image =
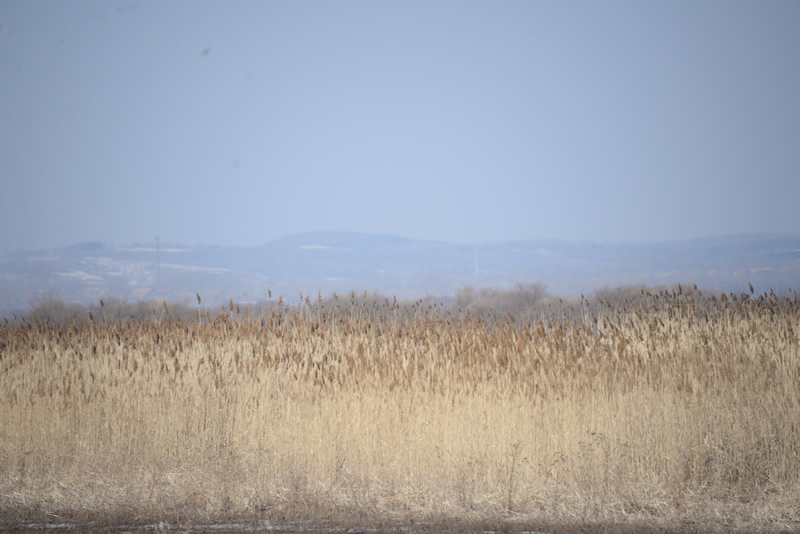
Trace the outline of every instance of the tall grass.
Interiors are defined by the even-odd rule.
[[[595,306],[518,321],[511,318],[487,322],[472,315],[454,316],[429,303],[399,312],[396,303],[341,299],[333,307],[307,297],[301,306],[275,308],[261,319],[231,312],[191,322],[158,317],[132,322],[94,321],[60,326],[44,322],[0,328],[0,506],[10,517],[62,517],[136,521],[213,520],[231,516],[257,519],[390,520],[503,517],[524,520],[722,524],[735,529],[788,528],[800,519],[800,302],[774,296],[726,295],[698,301],[681,291]]]

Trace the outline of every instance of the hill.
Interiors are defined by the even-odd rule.
[[[98,243],[81,243],[51,250],[18,251],[0,256],[0,309],[26,309],[34,296],[48,293],[63,300],[85,304],[113,296],[129,300],[162,299],[191,302],[199,292],[207,305],[220,304],[232,297],[243,303],[265,299],[269,290],[292,301],[304,294],[373,290],[400,298],[453,295],[464,286],[509,288],[519,283],[542,282],[551,293],[575,296],[602,288],[633,284],[668,285],[681,282],[728,291],[744,291],[751,282],[758,293],[771,290],[783,292],[800,286],[800,235],[737,235],[658,243],[604,243],[533,240],[475,244],[457,244],[364,233],[312,232],[289,236],[254,247],[184,246],[178,244],[115,246]]]

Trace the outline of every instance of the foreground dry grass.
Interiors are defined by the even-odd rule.
[[[800,525],[800,302],[769,296],[732,295],[702,301],[683,294],[668,293],[603,308],[574,320],[555,315],[530,322],[487,323],[419,306],[414,319],[398,319],[391,304],[323,309],[308,300],[302,309],[275,309],[268,317],[247,319],[224,314],[200,324],[168,320],[59,327],[43,324],[0,328],[0,506],[5,517],[187,523],[228,518],[289,521],[312,517],[323,521],[383,524],[416,520],[502,521],[507,525],[648,525],[673,529],[790,530]]]

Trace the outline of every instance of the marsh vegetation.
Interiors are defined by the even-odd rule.
[[[108,521],[206,521],[230,517],[262,521],[287,521],[312,517],[333,523],[497,518],[515,523],[691,525],[744,531],[797,529],[800,511],[800,306],[797,295],[702,294],[694,288],[625,291],[566,302],[544,296],[518,314],[472,313],[469,302],[461,308],[422,301],[402,304],[370,295],[304,298],[290,307],[281,300],[255,311],[234,304],[213,313],[198,307],[189,317],[172,313],[168,304],[144,317],[122,320],[94,312],[83,321],[57,324],[42,317],[0,326],[0,506],[7,517],[103,518]]]

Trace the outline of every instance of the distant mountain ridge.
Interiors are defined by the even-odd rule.
[[[602,287],[636,284],[671,285],[681,282],[728,291],[742,291],[751,282],[757,291],[783,292],[800,287],[800,235],[734,235],[655,243],[598,243],[544,239],[472,244],[460,244],[412,239],[393,235],[320,231],[292,235],[252,247],[162,245],[157,255],[155,244],[115,247],[95,242],[75,244],[47,251],[20,251],[0,256],[0,309],[26,309],[32,298],[45,292],[71,302],[90,303],[113,296],[130,300],[161,299],[190,302],[199,292],[208,304],[227,302],[230,298],[246,303],[265,299],[269,291],[293,300],[301,294],[373,290],[403,298],[452,295],[466,285],[510,288],[519,283],[542,282],[551,293],[569,295],[587,294]]]

